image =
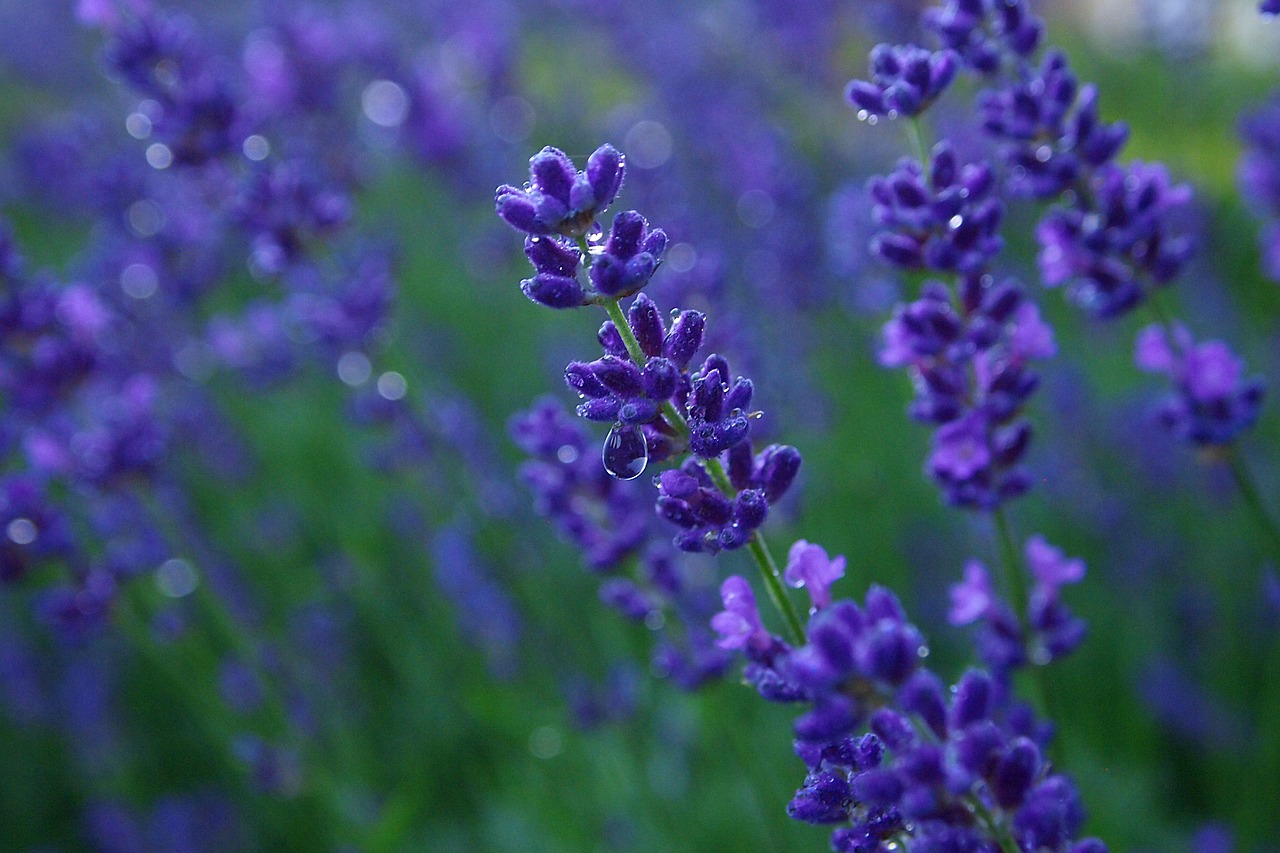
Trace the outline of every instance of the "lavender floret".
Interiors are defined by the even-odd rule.
[[[958,56],[951,50],[936,52],[913,45],[892,46],[882,43],[872,50],[870,58],[871,81],[855,80],[848,84],[845,95],[859,111],[859,118],[914,116],[924,111],[952,82],[958,68]]]
[[[514,228],[532,235],[547,235],[555,233],[574,238],[586,235],[597,216],[610,205],[618,193],[625,170],[624,157],[615,149],[606,143],[589,157],[586,171],[577,171],[569,158],[560,150],[547,146],[530,160],[530,183],[523,189],[508,185],[501,186],[496,190],[495,205],[498,215]]]

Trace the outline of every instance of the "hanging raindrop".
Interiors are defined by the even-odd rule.
[[[604,468],[610,475],[620,480],[631,480],[640,476],[645,470],[648,460],[648,449],[645,437],[639,426],[626,426],[616,422],[605,438],[602,455]]]

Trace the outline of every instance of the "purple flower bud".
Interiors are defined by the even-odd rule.
[[[790,487],[798,472],[801,462],[801,455],[795,447],[780,445],[771,445],[762,452],[763,460],[760,466],[759,480],[770,503],[774,503],[782,497]]]
[[[629,324],[643,352],[651,358],[662,355],[662,347],[665,331],[662,319],[653,300],[641,292],[636,298],[629,309],[628,316]]]
[[[1040,752],[1031,741],[1025,738],[1019,738],[1013,743],[1008,751],[995,767],[992,787],[998,803],[1005,809],[1012,810],[1020,804],[1034,781],[1040,767]]]
[[[539,273],[535,278],[521,281],[521,290],[532,301],[552,308],[563,309],[578,307],[584,304],[586,296],[585,292],[577,279]]]
[[[606,208],[616,197],[621,185],[625,171],[625,162],[623,157],[613,146],[606,144],[596,149],[588,159],[586,171],[586,175],[594,193],[594,203],[597,208]]]
[[[674,322],[663,343],[663,354],[681,370],[686,370],[694,354],[701,347],[705,326],[705,315],[696,311],[683,311]]]

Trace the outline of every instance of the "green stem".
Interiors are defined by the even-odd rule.
[[[748,545],[774,606],[786,624],[788,639],[795,645],[803,645],[805,636],[803,624],[794,605],[786,595],[780,571],[759,531],[755,531]],[[648,360],[627,321],[618,300],[607,300],[603,306],[616,327],[633,362],[642,369]],[[736,496],[737,492],[718,458],[705,459],[705,467],[716,486],[729,497]],[[662,406],[663,416],[682,438],[689,436],[689,428],[686,420],[670,401],[665,401]]]
[[[1004,583],[1006,587],[1005,592],[1009,598],[1020,621],[1025,623],[1027,602],[1026,586],[1008,518],[1002,507],[998,507],[991,513],[996,530]]]
[[[921,124],[917,116],[912,116],[907,124],[909,131],[909,137],[922,166],[927,166],[929,161],[929,154]]]
[[[992,513],[997,535],[1008,595],[1025,637],[1030,636],[1027,608],[1029,604],[1023,566],[1018,555],[1008,518],[1002,507],[997,507]],[[1042,665],[1031,659],[1028,668],[1034,697],[1042,713],[1049,718],[1053,717],[1049,696]]]
[[[1267,510],[1247,464],[1235,446],[1228,446],[1226,450],[1226,458],[1234,479],[1255,523],[1268,540],[1274,552],[1273,556],[1280,562],[1280,529]]]
[[[793,604],[786,596],[779,569],[760,532],[756,531],[748,542],[748,547],[757,564],[773,603],[786,622],[791,643],[796,646],[804,645],[805,639],[804,627]]]

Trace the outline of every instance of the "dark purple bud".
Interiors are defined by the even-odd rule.
[[[916,743],[917,738],[916,733],[910,721],[905,717],[889,708],[881,708],[874,713],[869,721],[869,727],[889,749],[898,752],[908,749]]]
[[[857,108],[873,115],[882,115],[887,112],[882,89],[874,84],[860,80],[852,80],[846,88],[846,97]]]
[[[957,157],[950,143],[944,141],[935,145],[932,154],[933,159],[930,165],[930,181],[935,189],[940,190],[951,186],[956,180],[958,166]]]
[[[701,346],[705,327],[705,315],[696,311],[683,311],[674,322],[663,343],[663,354],[681,370],[686,370],[693,356]]]
[[[847,734],[858,722],[859,716],[857,705],[849,698],[838,695],[825,695],[818,702],[813,709],[795,720],[793,730],[797,739],[808,742],[827,743]]]
[[[643,241],[640,247],[642,252],[650,254],[655,260],[660,259],[663,254],[668,243],[668,238],[665,232],[661,229],[652,229]]]
[[[878,768],[858,774],[852,781],[852,790],[856,800],[878,806],[891,806],[903,795],[903,783],[899,776],[892,770]]]
[[[629,324],[643,352],[650,357],[660,356],[662,352],[662,345],[665,332],[664,325],[656,305],[646,294],[639,294],[629,308],[628,317]]]
[[[568,245],[553,237],[531,236],[525,240],[525,254],[539,273],[552,274],[575,279],[581,255],[577,249]]]
[[[748,378],[738,377],[725,398],[724,407],[727,411],[740,410],[745,411],[750,407],[753,391],[753,384]]]
[[[722,550],[735,550],[746,545],[751,539],[752,531],[741,525],[734,523],[721,529],[718,535],[718,544]]]
[[[939,746],[932,744],[922,744],[918,748],[903,756],[899,765],[903,772],[915,783],[932,787],[945,784],[947,775],[943,751]]]
[[[992,781],[992,787],[998,803],[1004,808],[1010,810],[1017,807],[1023,800],[1034,781],[1040,766],[1040,755],[1036,746],[1027,738],[1019,738],[1011,746],[1008,752],[997,763]]]
[[[664,519],[683,528],[695,528],[701,525],[686,502],[681,500],[663,495],[656,500],[655,507],[657,514]]]
[[[879,766],[883,758],[884,748],[880,739],[873,734],[869,733],[863,735],[854,742],[852,750],[853,754],[852,766],[859,771],[864,771]]]
[[[651,422],[657,417],[659,409],[655,401],[644,398],[634,398],[622,405],[618,412],[618,420],[624,424],[637,425]]]
[[[828,772],[808,774],[803,788],[799,789],[787,808],[787,813],[792,819],[813,824],[841,823],[848,820],[851,797],[849,784],[843,776]]]
[[[640,243],[646,231],[647,223],[643,216],[634,210],[620,212],[614,219],[606,246],[606,253],[629,259],[640,251]]]
[[[630,284],[626,262],[611,254],[604,254],[595,258],[589,269],[589,277],[596,290],[600,293],[607,296],[616,296],[625,292]]]
[[[601,145],[589,158],[585,172],[595,196],[595,205],[599,208],[607,207],[615,198],[621,185],[625,171],[625,162],[619,151],[609,144]]]
[[[751,488],[754,484],[755,474],[755,464],[750,441],[736,443],[728,452],[727,471],[732,485],[740,491]]]
[[[498,216],[518,231],[533,234],[543,233],[545,229],[541,228],[537,221],[537,210],[533,201],[525,191],[504,184],[497,189],[495,197],[495,209]]]
[[[939,738],[946,738],[946,712],[945,689],[937,676],[926,670],[919,670],[903,685],[899,692],[899,704],[905,711],[919,715]]]
[[[660,473],[655,479],[656,484],[663,494],[682,500],[690,499],[697,493],[700,487],[698,479],[682,470],[670,469]]]
[[[923,645],[919,633],[905,624],[878,628],[868,639],[859,656],[859,664],[872,678],[893,684],[900,683],[912,673],[919,663],[919,652]]]
[[[691,423],[690,450],[696,455],[703,458],[711,458],[715,457],[746,437],[749,431],[749,423],[745,417],[737,417],[718,422],[705,422]]]
[[[985,776],[992,770],[992,763],[1000,751],[1004,748],[1005,740],[999,729],[993,722],[986,721],[970,726],[955,738],[956,759],[962,768],[975,775]]]
[[[699,500],[691,506],[696,516],[705,523],[714,526],[720,526],[727,525],[732,518],[733,506],[726,497],[717,492],[709,490],[702,490]]]
[[[794,480],[801,464],[801,455],[795,447],[781,445],[771,445],[765,449],[760,470],[759,480],[763,488],[766,498],[770,503],[774,503],[784,495]]]
[[[868,619],[873,622],[883,620],[887,620],[901,624],[906,624],[906,614],[895,594],[886,588],[878,584],[872,584],[866,595],[864,611]]]
[[[749,531],[760,527],[766,519],[769,507],[768,503],[762,491],[755,489],[750,489],[740,493],[735,500],[733,519],[734,523]]]
[[[618,413],[621,407],[621,401],[614,397],[590,399],[579,405],[576,410],[579,416],[587,420],[598,422],[612,422],[617,420]]]
[[[552,308],[563,309],[579,307],[585,303],[586,295],[578,279],[554,275],[540,274],[531,279],[521,281],[522,292],[532,301]]]
[[[587,397],[598,398],[609,396],[610,392],[597,378],[594,372],[593,365],[581,362],[572,362],[565,368],[565,381],[570,388]]]
[[[606,354],[622,359],[629,358],[628,351],[621,335],[612,321],[605,321],[598,332],[597,339]]]
[[[991,709],[993,687],[989,675],[976,669],[966,672],[957,685],[951,708],[950,724],[953,729],[961,729],[979,721],[988,719]]]
[[[547,196],[551,196],[561,202],[567,210],[570,204],[570,194],[576,175],[576,170],[571,160],[558,149],[548,146],[533,156],[530,161],[530,170],[534,187]]]
[[[660,401],[670,398],[675,392],[679,383],[680,375],[674,364],[667,359],[659,357],[649,359],[642,371],[642,379],[645,395],[653,400]]]
[[[631,362],[615,356],[607,355],[596,361],[589,364],[596,378],[610,390],[624,398],[637,397],[643,395],[643,386],[640,369]]]
[[[903,234],[891,233],[877,234],[872,240],[871,245],[872,252],[882,259],[889,263],[908,268],[918,268],[922,263],[923,258],[920,245],[917,240]]]

